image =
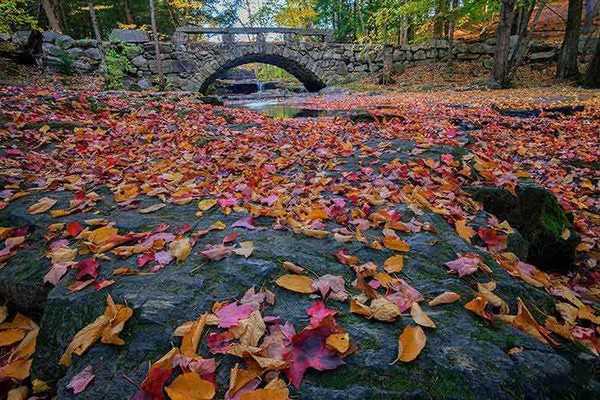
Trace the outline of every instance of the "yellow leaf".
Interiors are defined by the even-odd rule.
[[[431,319],[421,308],[417,302],[414,302],[411,306],[411,315],[414,321],[419,325],[426,327],[432,328],[436,328],[435,323]]]
[[[390,236],[385,236],[383,242],[384,246],[389,249],[404,252],[408,252],[410,249],[410,245],[406,242],[398,238]]]
[[[377,319],[377,320],[390,322],[395,320],[401,313],[399,307],[394,303],[383,297],[381,297],[376,299],[372,300],[370,305],[371,313],[370,317]]]
[[[490,316],[485,309],[488,303],[484,297],[480,296],[476,296],[475,298],[464,305],[464,308],[476,314],[485,319],[491,320]]]
[[[239,247],[234,249],[233,250],[234,253],[238,255],[243,256],[247,258],[252,254],[254,250],[254,246],[252,241],[243,241],[245,242],[240,242]]]
[[[217,201],[214,199],[203,199],[198,202],[198,209],[202,211],[207,211],[217,204]]]
[[[36,343],[39,332],[39,327],[36,327],[27,333],[23,339],[15,349],[12,354],[12,359],[27,359],[31,357],[34,353],[36,348]]]
[[[350,340],[349,335],[346,331],[346,333],[335,333],[328,336],[326,340],[326,345],[336,350],[337,352],[342,354],[348,351],[350,344]]]
[[[99,316],[95,321],[82,328],[74,337],[61,357],[59,363],[64,366],[70,366],[71,362],[72,354],[81,355],[92,345],[101,338],[102,343],[120,345],[125,343],[118,335],[122,330],[126,321],[133,315],[133,310],[126,306],[114,303],[110,295],[107,298],[107,306],[103,315]]]
[[[353,297],[350,301],[350,312],[353,313],[367,317],[371,317],[371,311],[370,307],[366,306],[366,305],[359,302],[355,299]]]
[[[257,346],[260,340],[266,331],[266,326],[259,311],[255,310],[250,314],[248,318],[240,321],[238,327],[233,329],[234,331],[239,328],[242,333],[239,336],[240,342],[242,345],[253,346],[253,347]]]
[[[134,184],[129,184],[121,186],[118,190],[114,195],[114,200],[118,203],[127,201],[132,200],[138,196],[139,192],[139,188]]]
[[[20,387],[13,389],[8,392],[6,400],[26,400],[28,396],[29,390],[27,386],[20,386]]]
[[[289,364],[284,360],[280,360],[272,358],[265,357],[261,357],[251,353],[251,357],[256,361],[260,368],[267,370],[278,370],[286,368]]]
[[[449,304],[455,302],[460,299],[460,295],[454,292],[447,291],[437,296],[428,303],[429,306],[435,306],[445,304]]]
[[[29,377],[32,360],[15,360],[0,368],[0,380],[11,378],[20,381],[24,380]]]
[[[216,221],[216,222],[212,224],[209,228],[209,230],[223,230],[226,228],[226,224],[221,221]]]
[[[307,294],[313,293],[315,290],[312,286],[313,280],[307,276],[301,275],[290,274],[286,274],[278,278],[275,282],[278,286],[282,287],[291,291]]]
[[[206,323],[207,314],[203,314],[198,320],[194,321],[188,331],[183,335],[182,342],[180,348],[182,354],[189,357],[197,356],[197,348],[203,331]]]
[[[175,240],[169,244],[169,251],[171,255],[177,259],[177,262],[181,262],[187,259],[191,252],[191,244],[189,238],[184,238]]]
[[[50,209],[51,208],[56,204],[57,200],[51,198],[45,197],[43,197],[36,203],[30,206],[27,210],[29,213],[34,215],[37,214],[43,213]]]
[[[257,378],[261,375],[261,371],[260,371],[255,368],[251,369],[247,369],[239,368],[238,363],[232,369],[230,375],[229,387],[225,397],[230,398],[234,396],[238,391],[251,381]]]
[[[112,240],[114,236],[118,234],[118,229],[110,226],[105,226],[96,229],[90,232],[87,239],[97,245],[101,245],[106,243]]]
[[[323,239],[329,235],[328,231],[314,229],[306,228],[302,228],[301,231],[304,235],[310,237],[319,239]]]
[[[187,372],[180,375],[168,386],[164,389],[171,400],[209,400],[213,398],[215,394],[215,385],[211,382],[203,379],[195,372]]]
[[[389,273],[394,273],[402,271],[404,264],[404,260],[402,255],[395,255],[390,257],[384,261],[384,270]]]
[[[11,345],[22,340],[25,336],[26,332],[21,329],[8,329],[6,330],[0,331],[0,347],[5,346]]]
[[[416,359],[426,344],[426,337],[423,329],[419,326],[412,325],[405,328],[399,337],[398,344],[399,346],[397,359],[393,362],[399,361],[406,362],[410,362]]]
[[[240,400],[287,400],[290,392],[286,389],[265,389],[259,389],[244,393],[240,396]]]
[[[6,319],[8,315],[8,311],[7,306],[0,306],[0,324],[4,322]]]
[[[40,379],[34,379],[32,382],[32,390],[34,394],[37,394],[45,392],[50,391],[50,386],[44,381]]]
[[[476,233],[470,226],[466,225],[467,220],[466,222],[465,218],[460,220],[455,221],[455,227],[456,231],[459,235],[462,238],[466,241],[470,243],[472,238],[475,234]]]

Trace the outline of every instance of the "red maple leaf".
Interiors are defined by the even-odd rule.
[[[77,280],[81,280],[82,278],[89,277],[94,279],[98,276],[98,272],[99,264],[96,259],[92,258],[88,258],[80,261],[74,266],[78,271],[76,277]]]

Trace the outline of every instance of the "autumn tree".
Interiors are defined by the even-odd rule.
[[[569,0],[568,5],[568,13],[564,37],[559,55],[556,75],[558,79],[575,80],[579,77],[578,60],[578,48],[582,15],[583,0]]]

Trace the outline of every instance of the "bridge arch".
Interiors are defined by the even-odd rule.
[[[219,62],[217,67],[210,72],[203,74],[204,76],[198,78],[201,82],[200,91],[205,92],[214,81],[225,74],[227,70],[246,64],[253,63],[261,63],[273,65],[283,69],[299,80],[309,92],[315,92],[325,87],[326,85],[316,72],[312,70],[306,65],[292,58],[277,54],[271,54],[264,52],[258,51],[241,55],[237,57]]]

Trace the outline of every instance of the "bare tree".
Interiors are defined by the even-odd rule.
[[[154,0],[149,0],[150,13],[151,19],[151,23],[154,39],[155,50],[155,54],[157,70],[159,78],[159,85],[162,89],[164,86],[164,76],[162,66],[161,56],[160,49],[160,45],[157,26],[155,12]]]
[[[50,0],[41,0],[41,3],[48,21],[49,26],[50,30],[60,33],[62,33],[62,29],[61,27],[60,20],[56,12],[54,1]]]
[[[569,0],[568,5],[568,14],[563,42],[560,50],[556,75],[557,79],[574,80],[579,79],[578,58],[578,48],[582,15],[583,0]]]

